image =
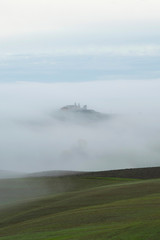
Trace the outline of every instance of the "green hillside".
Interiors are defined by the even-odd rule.
[[[46,177],[6,180],[0,181],[0,191],[3,192],[3,198],[0,202],[1,206],[0,211],[0,239],[5,240],[54,240],[103,240],[109,239],[114,240],[159,240],[160,234],[160,179],[143,180],[133,179],[100,177],[83,175],[78,176],[56,177]],[[4,200],[9,196],[8,201]]]

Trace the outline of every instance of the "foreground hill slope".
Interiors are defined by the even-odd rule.
[[[3,207],[0,211],[0,239],[5,240],[37,240],[41,239],[46,240],[69,240],[73,239],[79,240],[83,239],[100,240],[105,239],[117,240],[121,239],[132,240],[148,240],[146,239],[158,240],[160,235],[160,179],[144,180],[139,180],[123,178],[114,178],[78,175],[80,176],[75,176],[55,178],[45,177],[47,178],[33,178],[29,181],[47,181],[51,188],[49,192],[43,196],[34,196],[27,201],[19,203],[18,202],[13,206],[9,206]],[[54,192],[52,188],[55,181],[60,181],[63,186],[60,191]]]

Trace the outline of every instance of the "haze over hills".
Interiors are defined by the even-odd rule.
[[[13,178],[20,178],[26,176],[26,173],[14,172],[14,171],[0,170],[0,179]]]
[[[114,182],[134,180],[156,179],[160,178],[160,167],[152,167],[150,168],[121,169],[117,170],[89,172],[79,171],[48,171],[32,173],[27,174],[21,173],[16,174],[12,172],[6,171],[0,171],[0,206],[7,206],[15,204],[19,204],[25,201],[26,202],[39,198],[55,195],[66,192],[74,191],[78,191],[82,184],[84,190],[87,186],[92,187],[100,186],[98,184],[104,184],[108,178],[109,183]]]

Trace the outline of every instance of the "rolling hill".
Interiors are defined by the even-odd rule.
[[[142,179],[135,177],[135,169],[130,169],[130,173],[134,173],[129,179],[126,175],[122,177],[106,176],[108,171],[104,172],[88,173],[55,177],[48,176],[38,177],[31,177],[11,180],[7,179],[0,180],[0,191],[2,195],[9,194],[8,201],[1,199],[0,202],[0,239],[5,240],[37,240],[41,239],[46,240],[79,240],[83,239],[100,240],[108,239],[115,240],[146,240],[150,239],[154,240],[158,240],[160,235],[160,179],[153,177],[149,179]],[[137,177],[140,172],[144,170],[137,169]],[[118,171],[123,171],[128,174],[128,170],[115,170]],[[160,170],[151,168],[151,172]]]

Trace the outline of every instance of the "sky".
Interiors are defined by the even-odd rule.
[[[143,78],[159,78],[160,38],[159,26],[160,22],[159,10],[160,4],[158,0],[95,0],[80,1],[78,0],[31,0],[13,0],[1,0],[0,7],[0,82],[6,82],[25,81],[50,82],[87,81],[124,78],[130,78],[134,79]]]
[[[28,172],[48,170],[102,170],[132,167],[155,166],[159,165],[160,147],[159,131],[160,73],[159,67],[160,57],[160,4],[158,0],[63,0],[0,0],[0,7],[0,143],[0,169]],[[62,106],[69,104],[74,104],[74,101],[83,105],[87,104],[89,108],[110,115],[109,120],[92,124],[79,124],[79,121],[63,122],[56,119],[55,115]]]

